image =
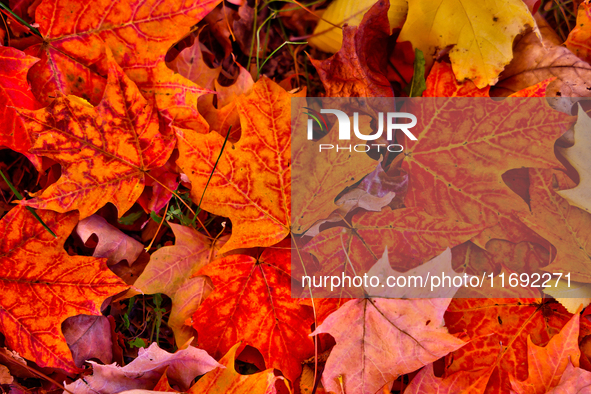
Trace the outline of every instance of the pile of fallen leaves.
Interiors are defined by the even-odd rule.
[[[591,95],[591,4],[585,2],[402,0],[312,2],[221,0],[11,0],[2,6],[0,61],[0,172],[0,389],[8,393],[319,393],[579,393],[591,388],[591,223],[591,124],[583,98]],[[485,107],[495,97],[554,99],[549,129],[532,120],[525,129],[482,129],[453,133],[422,125],[401,154],[357,155],[346,173],[332,174],[331,169],[343,164],[341,155],[325,166],[315,166],[290,128],[302,114],[291,110],[292,98],[313,97],[473,97]],[[346,254],[361,273],[368,261],[355,260],[368,247],[373,266],[390,273],[402,260],[428,268],[434,258],[470,273],[571,272],[575,294],[525,286],[518,297],[497,288],[496,297],[398,298],[352,296],[348,298],[293,298],[292,285],[301,272],[292,262],[293,252],[316,268],[315,275],[331,275]],[[292,185],[292,167],[312,175]]]

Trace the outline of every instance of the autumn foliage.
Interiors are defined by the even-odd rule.
[[[583,393],[591,388],[591,119],[585,97],[591,96],[591,4],[587,1],[484,0],[469,2],[421,0],[322,1],[168,0],[12,0],[2,6],[0,73],[0,391],[10,393],[241,393],[360,394],[393,393]],[[319,147],[339,143],[336,125],[318,121],[322,132],[307,139],[303,132],[317,109],[315,99],[411,98],[403,109],[417,116],[416,140],[398,132],[388,141],[404,145],[402,153],[369,150],[368,154],[344,155],[331,151],[319,159]],[[559,273],[569,277],[546,289],[525,281],[511,289],[498,279],[492,289],[463,287],[440,293],[362,287],[337,296],[305,283],[303,275],[419,275],[440,271],[448,274],[508,278],[512,275]],[[361,129],[371,130],[373,109],[361,106]],[[364,146],[367,132],[352,141]]]

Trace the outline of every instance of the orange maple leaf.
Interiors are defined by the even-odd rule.
[[[8,346],[26,358],[32,360],[42,367],[60,368],[68,372],[78,372],[61,329],[61,324],[66,318],[80,314],[100,315],[100,308],[104,299],[127,289],[127,285],[106,267],[106,260],[92,257],[69,256],[62,247],[78,221],[77,213],[61,214],[49,211],[38,211],[39,216],[59,237],[54,239],[26,208],[19,206],[12,209],[0,222],[0,267],[0,330],[5,335]]]
[[[409,189],[405,199],[406,206],[422,206],[432,216],[443,216],[469,223],[493,226],[499,224],[490,238],[507,239],[513,241],[538,241],[539,236],[530,237],[532,232],[517,219],[515,213],[529,211],[528,205],[503,182],[502,174],[509,170],[522,167],[561,168],[554,154],[554,142],[565,131],[571,121],[570,117],[549,107],[544,98],[508,98],[499,103],[487,98],[431,98],[418,101],[408,109],[418,117],[418,141],[407,141],[402,168],[409,173]]]
[[[261,353],[267,366],[279,369],[293,383],[302,371],[301,362],[315,353],[312,341],[308,336],[313,319],[311,307],[299,305],[298,299],[291,298],[291,255],[288,242],[283,242],[275,247],[265,249],[259,258],[243,255],[234,255],[214,261],[203,268],[198,274],[210,277],[215,288],[211,294],[200,306],[193,316],[194,326],[198,333],[199,346],[216,358],[228,351],[239,340],[258,349]]]
[[[110,48],[117,62],[146,96],[153,98],[164,115],[186,127],[198,127],[205,124],[197,112],[197,98],[208,91],[182,77],[166,67],[164,58],[169,48],[190,32],[191,28],[218,4],[219,0],[190,1],[186,0],[122,0],[104,4],[97,0],[82,2],[75,0],[44,0],[36,10],[36,19],[44,42],[30,47],[25,52],[41,59],[32,69],[31,80],[35,95],[43,104],[50,104],[55,91],[82,97],[95,104],[100,101],[105,84],[103,76],[107,74],[108,64],[105,54],[105,47]]]
[[[215,132],[204,135],[191,130],[176,129],[180,156],[176,163],[191,180],[193,201],[199,203],[203,197],[201,208],[216,215],[229,217],[232,222],[232,234],[230,240],[219,250],[220,255],[237,248],[273,245],[285,238],[290,232],[291,175],[290,160],[291,156],[290,95],[281,87],[264,77],[254,85],[252,92],[238,99],[237,108],[242,126],[241,139],[235,144],[228,143],[220,157],[225,138]],[[211,180],[205,191],[211,173]]]
[[[117,207],[120,218],[134,203],[144,190],[146,171],[165,164],[174,147],[174,138],[163,136],[160,132],[160,125],[157,113],[142,96],[136,86],[111,59],[108,83],[103,99],[97,107],[93,107],[83,100],[73,96],[58,97],[49,107],[36,111],[19,110],[20,115],[35,139],[31,152],[54,159],[62,165],[62,175],[56,182],[30,200],[22,201],[23,205],[62,212],[78,209],[82,220],[91,215],[108,202],[112,202]]]

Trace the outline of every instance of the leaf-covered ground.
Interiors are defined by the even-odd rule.
[[[588,1],[530,0],[328,0],[324,1],[176,0],[11,0],[0,5],[0,326],[0,389],[2,393],[244,393],[359,394],[392,393],[582,393],[591,390],[591,124],[585,97],[591,97],[591,5]],[[429,97],[415,106],[417,141],[405,138],[403,154],[376,151],[351,157],[328,153],[322,163],[309,151],[309,144],[338,143],[334,130],[311,142],[291,131],[308,119],[291,106],[306,97]],[[319,289],[304,289],[315,297],[295,298],[291,286],[301,278],[303,266],[291,262],[295,253],[315,275],[340,274],[345,258],[352,272],[410,276],[438,270],[469,275],[568,272],[572,283],[543,290],[520,278],[519,292],[496,286],[493,299],[484,290],[462,289],[433,298],[412,298],[404,291],[361,290],[326,299]],[[489,121],[488,126],[447,130],[445,125],[459,116]],[[503,107],[525,115],[517,127],[494,117]],[[470,107],[452,98],[472,98]]]

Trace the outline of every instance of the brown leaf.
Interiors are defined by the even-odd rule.
[[[111,330],[109,320],[104,316],[77,315],[66,319],[62,324],[62,331],[70,348],[76,366],[83,367],[84,361],[95,358],[106,364],[111,363],[113,358],[112,349]]]

